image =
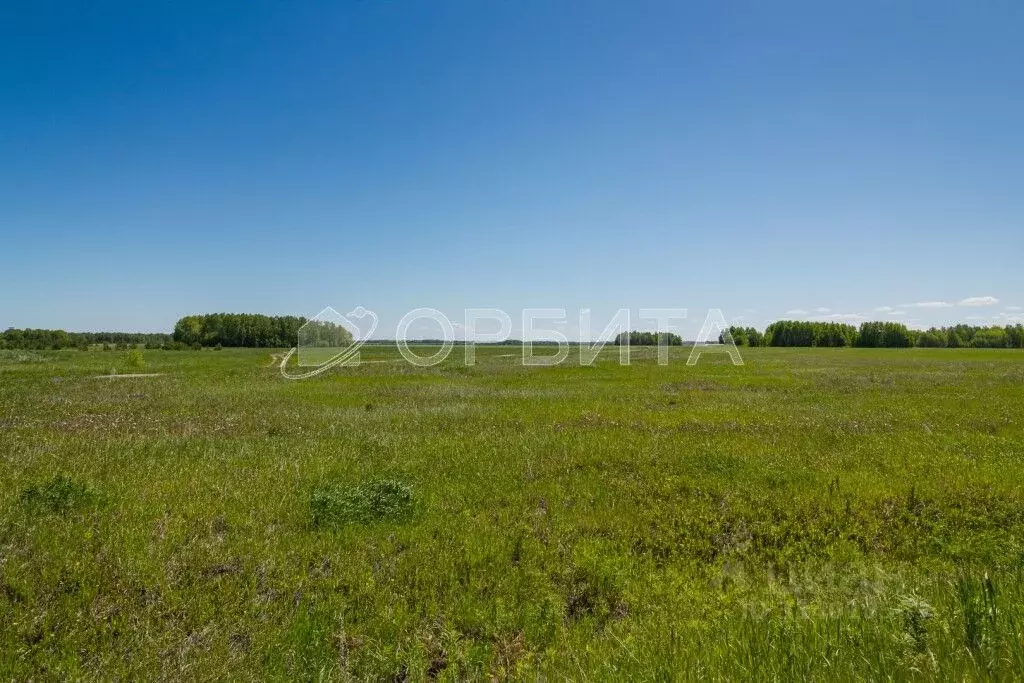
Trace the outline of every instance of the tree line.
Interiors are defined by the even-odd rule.
[[[621,345],[640,346],[656,346],[660,345],[673,346],[682,346],[682,340],[680,336],[676,334],[668,332],[652,332],[631,331],[627,332],[622,332],[618,334],[612,344],[617,346]]]
[[[158,347],[172,341],[170,334],[162,333],[94,332],[67,332],[63,330],[31,329],[23,329],[9,328],[0,334],[0,349],[43,350],[53,350],[69,348],[86,348],[98,344],[121,347],[143,345],[151,347]]]
[[[340,324],[322,320],[311,320],[298,331],[298,345],[304,348],[314,347],[325,348],[338,348],[347,346],[352,343],[354,338],[351,332]]]
[[[173,333],[174,341],[190,346],[258,347],[287,348],[295,345],[300,327],[307,322],[307,318],[295,316],[270,316],[259,314],[214,313],[210,314],[185,316],[176,323]]]
[[[90,332],[70,332],[59,330],[10,328],[0,334],[0,349],[49,350],[72,348],[86,349],[97,344],[107,348],[125,348],[133,346],[144,346],[150,349],[180,350],[190,348],[213,347],[262,347],[287,348],[295,345],[299,329],[308,319],[296,316],[270,316],[258,314],[239,314],[218,313],[186,316],[177,321],[172,333]],[[327,335],[343,341],[348,332],[339,326],[328,325]]]
[[[733,326],[719,335],[719,342],[726,343],[729,339],[741,346],[810,347],[841,347],[894,348],[924,347],[937,348],[1024,348],[1024,324],[988,327],[964,325],[934,328],[924,331],[911,329],[899,322],[864,322],[858,328],[848,324],[829,322],[795,321],[785,320],[770,324],[762,334],[754,328]]]
[[[97,344],[108,348],[123,348],[143,345],[147,348],[174,350],[207,347],[254,347],[287,348],[295,345],[300,329],[307,321],[305,317],[218,313],[186,316],[176,323],[173,333],[87,332],[69,332],[58,330],[10,328],[0,334],[0,349],[43,350],[73,348],[86,349]],[[719,343],[730,339],[740,346],[854,347],[1005,348],[1024,348],[1024,325],[988,326],[959,325],[915,331],[898,322],[866,322],[857,327],[844,323],[783,320],[772,323],[762,332],[752,327],[733,326],[719,335]],[[613,345],[650,346],[661,344],[679,346],[683,344],[681,337],[675,333],[630,331],[621,333],[612,341]],[[343,345],[352,341],[345,328],[327,324],[309,332],[315,336],[318,344]],[[501,344],[520,345],[521,340],[504,340]]]

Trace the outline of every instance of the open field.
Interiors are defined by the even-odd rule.
[[[744,367],[732,367],[724,355],[705,354],[697,367],[684,366],[686,349],[674,349],[672,365],[658,367],[652,349],[634,349],[634,364],[620,368],[611,349],[592,367],[522,368],[508,346],[477,350],[478,365],[464,368],[458,347],[439,368],[418,368],[399,362],[369,363],[298,383],[284,381],[267,350],[146,351],[143,367],[128,367],[119,352],[0,352],[0,678],[537,679],[659,679],[1014,678],[1024,669],[1024,352],[1009,350],[748,349]],[[161,374],[110,381],[94,377],[117,365],[122,373]],[[390,348],[368,347],[364,359],[396,360]]]

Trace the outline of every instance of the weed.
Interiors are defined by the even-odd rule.
[[[26,508],[33,511],[49,512],[62,514],[87,507],[99,501],[99,495],[88,485],[74,480],[64,475],[57,475],[45,483],[28,487],[23,490],[20,499]]]

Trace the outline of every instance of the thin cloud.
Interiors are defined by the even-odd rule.
[[[819,314],[826,314],[831,313],[831,309],[824,307],[819,307],[815,309],[815,312]]]
[[[927,302],[921,302],[905,304],[901,304],[900,306],[906,308],[920,308],[933,309],[954,307],[954,304],[943,301],[929,301]]]
[[[1000,312],[991,318],[993,322],[1001,324],[1015,324],[1024,323],[1024,317],[1023,315],[1004,312]]]
[[[799,309],[794,309],[785,312],[785,315],[798,316],[805,316],[809,314],[809,312],[805,310]]]
[[[991,306],[996,304],[1000,301],[998,298],[990,296],[983,296],[979,297],[969,297],[964,299],[959,302],[960,306],[978,307],[981,306]]]
[[[1006,305],[1005,310],[1009,312],[1019,312],[1023,310],[1022,307],[1018,306],[1007,306]]]
[[[826,321],[849,322],[860,322],[869,320],[866,316],[858,313],[834,313],[834,314],[814,316],[813,320]]]
[[[894,309],[890,306],[882,306],[874,308],[874,312],[885,313],[891,313]]]
[[[887,315],[892,316],[903,316],[907,314],[907,312],[902,310],[891,310],[887,312]]]

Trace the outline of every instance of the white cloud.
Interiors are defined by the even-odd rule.
[[[813,320],[844,322],[859,322],[868,320],[867,316],[857,313],[834,313],[836,314],[814,316]]]
[[[808,315],[808,311],[800,309],[794,309],[785,312],[785,315],[796,316],[804,316]]]
[[[1003,324],[1013,324],[1024,323],[1024,315],[1004,312],[1000,312],[991,318],[994,323]]]
[[[886,313],[890,316],[903,316],[907,314],[906,311],[900,310],[891,310]]]
[[[989,306],[997,304],[999,300],[998,298],[990,296],[983,296],[981,297],[969,297],[964,299],[959,302],[959,306],[968,306],[972,307],[983,306]]]
[[[901,304],[901,307],[924,308],[934,309],[941,308],[946,308],[954,306],[954,304],[942,301],[930,301],[926,302],[921,302],[906,304]]]
[[[1019,312],[1023,310],[1022,307],[1018,306],[1007,306],[1006,305],[1005,310],[1011,312]]]
[[[877,307],[873,310],[876,312],[885,313],[891,313],[894,309],[890,306],[879,306],[881,307]]]
[[[826,314],[831,313],[831,309],[824,307],[819,307],[815,309],[815,312],[819,314]]]
[[[989,319],[985,316],[968,316],[967,315],[966,320],[975,321],[979,321],[985,320]]]

